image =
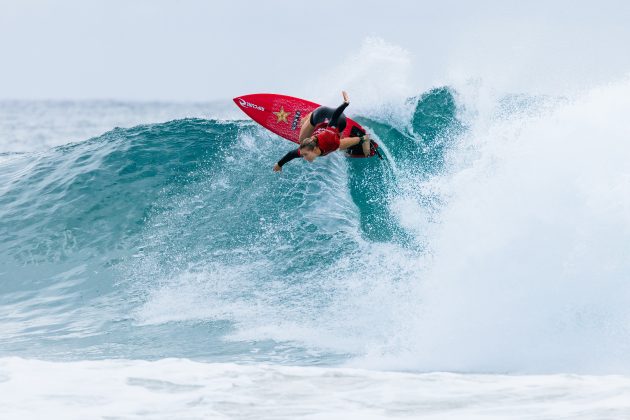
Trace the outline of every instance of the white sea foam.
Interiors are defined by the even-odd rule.
[[[630,146],[627,141],[630,136],[630,80],[624,80],[576,95],[551,107],[544,106],[538,111],[498,118],[496,108],[492,113],[481,110],[472,123],[469,134],[452,153],[447,175],[440,174],[428,183],[433,191],[438,191],[446,203],[439,216],[439,223],[430,237],[431,257],[427,262],[428,272],[418,279],[417,308],[390,352],[408,356],[391,361],[399,366],[433,370],[559,372],[630,372],[629,324],[630,274]]]
[[[464,375],[444,373],[416,374],[349,369],[260,365],[211,364],[182,359],[164,359],[155,361],[115,360],[68,362],[54,362],[3,357],[0,361],[0,412],[3,418],[18,420],[40,418],[66,419],[131,418],[156,419],[190,418],[289,419],[302,418],[325,419],[371,419],[394,418],[452,419],[538,419],[561,418],[565,419],[626,418],[630,416],[630,376],[588,376],[566,375],[527,376],[487,375]]]

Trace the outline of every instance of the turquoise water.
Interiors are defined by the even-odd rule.
[[[10,128],[34,117],[27,109],[46,109],[46,103],[20,106],[0,122],[0,233],[0,356],[63,361],[112,359],[157,360],[175,357],[201,362],[339,366],[418,372],[619,374],[629,372],[630,226],[627,113],[630,84],[623,81],[568,98],[505,95],[501,97],[440,87],[397,102],[369,104],[352,115],[382,144],[386,159],[346,159],[339,153],[310,164],[296,160],[276,174],[270,168],[292,145],[239,115],[209,105],[200,116],[198,105],[185,112],[174,107],[84,103],[81,115],[96,115],[84,131],[96,134],[75,143],[63,137],[71,128],[36,131],[47,135],[38,143],[15,143],[25,135]],[[99,116],[133,123],[101,133]],[[59,103],[49,112],[60,113]]]
[[[356,276],[386,270],[388,251],[369,253],[374,244],[392,247],[412,259],[423,252],[423,243],[399,224],[388,205],[398,186],[392,165],[416,167],[424,177],[442,170],[444,152],[462,129],[452,91],[444,87],[407,100],[413,112],[405,130],[384,119],[358,117],[386,146],[387,160],[349,160],[337,155],[311,165],[295,161],[279,175],[269,169],[292,146],[249,121],[188,118],[111,130],[90,139],[28,153],[6,153],[0,163],[0,300],[1,355],[59,359],[127,357],[132,358],[183,357],[214,361],[270,361],[295,364],[334,364],[363,353],[362,343],[330,344],[347,326],[349,335],[364,336],[366,327],[353,320],[353,309],[343,305],[356,299]],[[383,281],[406,282],[407,269],[395,267]],[[383,330],[366,333],[376,340]]]

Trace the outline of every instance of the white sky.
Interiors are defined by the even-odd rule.
[[[442,1],[362,0],[340,1],[235,0],[227,1],[195,0],[0,0],[0,99],[109,99],[202,101],[230,98],[244,93],[269,92],[296,94],[307,92],[310,82],[346,77],[360,66],[379,66],[375,61],[356,61],[357,54],[366,52],[364,42],[369,36],[383,39],[407,63],[409,88],[417,93],[433,85],[460,79],[480,79],[512,91],[551,91],[567,84],[573,87],[619,78],[630,72],[630,1]],[[369,77],[364,76],[356,88],[370,83]]]

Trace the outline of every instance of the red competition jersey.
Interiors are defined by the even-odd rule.
[[[336,127],[328,127],[326,122],[316,125],[313,135],[317,137],[318,145],[321,151],[321,156],[324,156],[340,148],[340,133]]]

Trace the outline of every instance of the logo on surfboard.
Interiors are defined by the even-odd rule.
[[[273,112],[274,116],[275,114],[277,118],[277,122],[284,122],[288,124],[287,118],[290,113],[286,112],[282,106],[280,109],[281,110],[277,112]]]
[[[265,111],[265,108],[261,106],[248,102],[241,98],[238,98],[238,99],[240,106],[245,107],[253,108],[260,111]]]
[[[291,129],[294,130],[297,128],[298,122],[301,115],[301,110],[300,112],[299,110],[295,112],[295,115],[293,119]]]

